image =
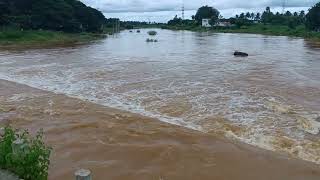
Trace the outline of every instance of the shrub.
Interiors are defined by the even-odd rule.
[[[157,35],[157,32],[156,31],[150,31],[147,33],[151,36],[153,36]]]
[[[17,130],[7,126],[4,130],[4,133],[0,140],[0,168],[9,170],[17,175],[21,178],[27,180],[46,180],[48,177],[48,170],[50,161],[49,158],[51,152],[51,148],[46,146],[43,142],[43,131],[38,132],[37,137],[32,138],[27,131],[21,133]],[[23,143],[17,147],[14,147],[14,141],[19,141]]]

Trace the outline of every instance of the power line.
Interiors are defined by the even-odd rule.
[[[287,4],[287,0],[282,0],[282,14],[284,14],[286,9]]]
[[[182,20],[186,19],[185,18],[185,11],[184,0],[182,0],[182,10],[181,8],[182,12]]]

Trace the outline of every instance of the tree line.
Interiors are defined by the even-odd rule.
[[[68,32],[98,32],[102,31],[102,26],[106,23],[106,19],[103,14],[99,11],[93,8],[87,6],[81,2],[77,0],[0,0],[0,26],[19,28],[21,29],[36,30],[42,29],[47,30],[61,31]]]
[[[307,15],[305,11],[295,12],[286,11],[285,13],[273,13],[270,7],[267,7],[265,11],[261,13],[255,13],[249,12],[240,14],[228,19],[225,19],[221,16],[219,11],[213,7],[203,6],[198,9],[196,15],[192,16],[192,20],[183,20],[176,16],[171,20],[166,23],[170,26],[175,26],[179,25],[190,26],[201,25],[203,19],[210,19],[210,24],[213,25],[220,21],[226,21],[237,26],[237,27],[246,26],[259,23],[267,24],[272,25],[282,25],[287,26],[294,29],[298,26],[302,25],[306,26],[309,30],[320,31],[320,2],[309,9]]]
[[[305,11],[295,12],[293,13],[289,11],[287,11],[284,13],[278,13],[280,12],[274,13],[272,12],[270,7],[267,7],[265,11],[261,14],[262,13],[251,13],[249,12],[240,14],[235,16],[235,18],[230,18],[232,23],[233,23],[240,27],[240,26],[245,25],[250,25],[251,23],[255,23],[260,22],[264,24],[279,25],[283,25],[287,26],[291,28],[296,28],[297,26],[305,24],[306,20],[306,16]]]

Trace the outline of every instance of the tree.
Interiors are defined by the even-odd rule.
[[[289,16],[288,17],[292,16],[292,13],[290,11],[286,11],[285,16]]]
[[[254,14],[252,11],[250,19],[251,18],[253,21],[255,17],[255,12]]]
[[[264,11],[261,17],[261,19],[264,24],[272,22],[271,21],[273,16],[273,12],[272,14],[270,7],[268,7],[267,6],[266,11]]]
[[[179,19],[177,15],[175,15],[175,16],[172,20],[168,21],[168,25],[169,25],[173,26],[178,25],[182,23],[182,19],[180,17]]]
[[[203,6],[199,8],[195,16],[195,20],[199,23],[197,24],[201,24],[203,18],[204,19],[210,19],[210,24],[213,25],[217,22],[220,14],[220,12],[216,9],[212,7],[207,6]]]
[[[106,21],[104,15],[99,11],[93,8],[87,6],[81,2],[77,0],[0,0],[0,25],[6,25],[26,29],[42,29],[59,31],[72,32],[79,32],[83,31],[94,32],[102,31],[101,27]]]
[[[266,7],[266,13],[271,13],[271,11],[270,7]]]
[[[241,13],[240,16],[241,19],[244,19],[245,18],[245,14],[243,13]]]
[[[251,15],[250,11],[249,13],[248,11],[245,16],[247,18],[245,19],[250,19]]]
[[[256,20],[260,20],[261,19],[260,15],[261,17],[260,13],[257,13],[255,19]]]
[[[305,11],[300,11],[299,16],[301,18],[305,18]]]
[[[306,25],[308,28],[308,29],[312,30],[316,30],[316,31],[320,30],[320,2],[318,3],[310,9],[307,15],[306,16]]]

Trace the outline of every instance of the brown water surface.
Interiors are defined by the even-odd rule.
[[[6,81],[0,80],[0,125],[9,124],[15,127],[26,128],[33,133],[43,127],[47,143],[53,147],[53,151],[49,173],[49,180],[64,179],[69,180],[74,179],[73,174],[76,169],[87,168],[91,170],[95,180],[115,179],[113,180],[140,180],[161,179],[166,180],[195,179],[210,180],[214,179],[227,180],[233,179],[240,180],[302,180],[318,180],[320,176],[320,169],[318,165],[295,159],[282,154],[274,153],[224,139],[220,137],[168,124],[157,120],[79,100],[61,95],[43,91]]]
[[[23,84],[36,88],[66,95],[98,104],[128,111],[192,129],[204,133],[222,136],[251,144],[266,149],[285,153],[291,156],[320,164],[320,145],[319,136],[320,122],[316,121],[320,114],[320,48],[317,44],[301,39],[257,35],[235,34],[196,33],[184,31],[157,30],[159,43],[146,43],[147,30],[143,30],[139,35],[125,31],[119,34],[96,43],[82,46],[32,50],[6,50],[0,51],[0,78],[6,80]],[[243,50],[251,55],[247,58],[237,58],[232,55],[234,50]],[[65,126],[59,122],[57,126]],[[60,131],[56,128],[51,131]]]

